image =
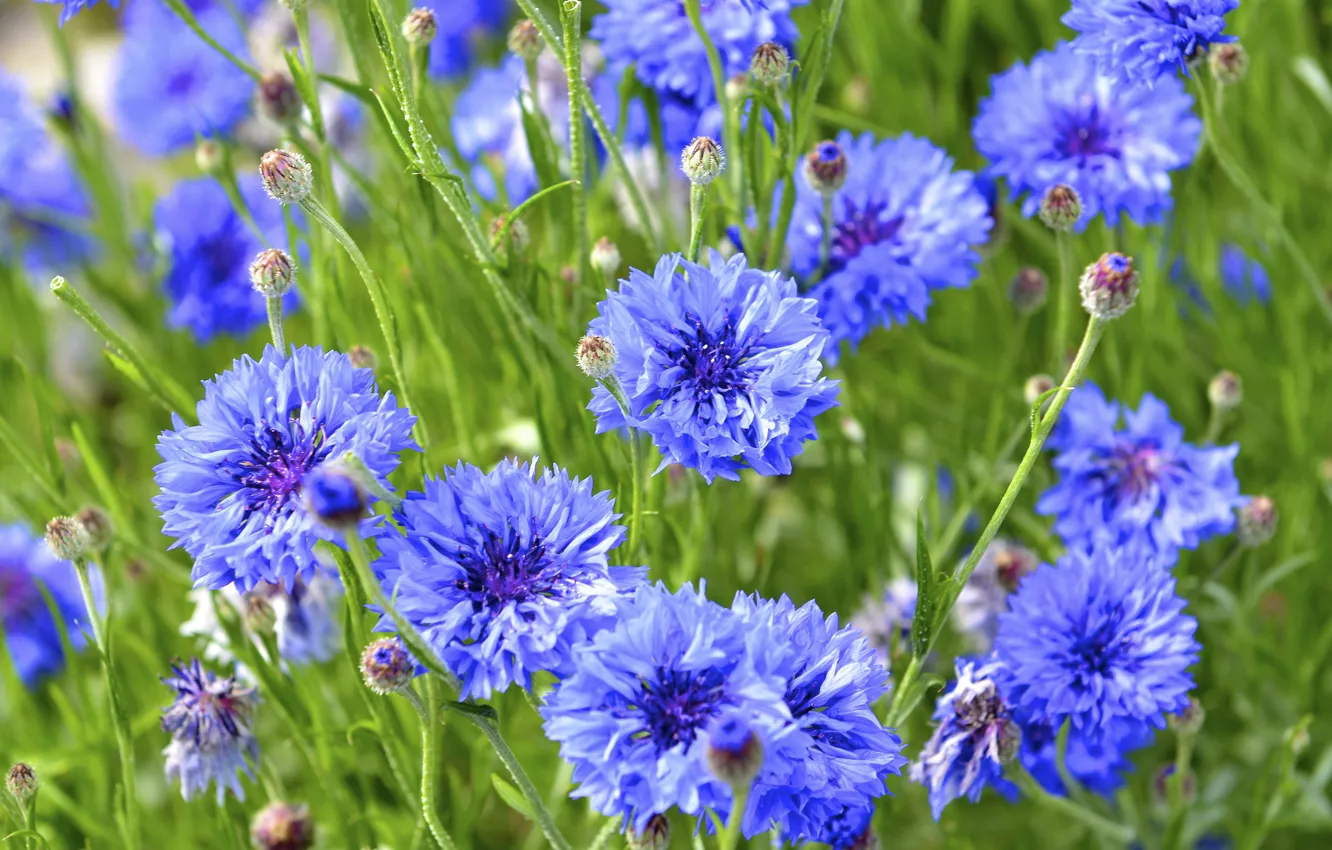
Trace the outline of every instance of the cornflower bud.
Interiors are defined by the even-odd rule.
[[[1178,734],[1191,735],[1196,735],[1204,725],[1206,713],[1200,701],[1193,697],[1189,697],[1188,705],[1181,711],[1167,716],[1167,722],[1171,729]]]
[[[300,203],[309,195],[313,184],[312,168],[301,154],[280,149],[274,149],[264,154],[260,162],[260,174],[265,191],[272,198],[282,204]]]
[[[1040,309],[1046,301],[1048,286],[1047,278],[1041,270],[1034,267],[1024,267],[1018,271],[1010,283],[1009,298],[1015,309],[1020,315],[1029,315]]]
[[[1229,371],[1221,371],[1209,383],[1207,392],[1210,403],[1219,411],[1228,412],[1238,408],[1242,402],[1243,397],[1242,382],[1238,375]]]
[[[249,267],[250,280],[255,290],[266,297],[271,298],[282,297],[291,287],[295,273],[294,263],[290,255],[279,249],[270,248],[259,253]]]
[[[668,850],[671,844],[671,829],[669,821],[665,816],[658,814],[652,816],[641,833],[637,831],[631,826],[626,832],[626,838],[627,850]]]
[[[1170,763],[1161,766],[1155,775],[1153,785],[1154,794],[1158,802],[1166,804],[1169,800],[1169,795],[1171,781],[1177,770],[1177,764]],[[1190,770],[1183,778],[1182,797],[1185,802],[1192,802],[1196,796],[1196,775]]]
[[[306,850],[314,844],[314,828],[307,805],[294,806],[281,802],[273,802],[256,814],[251,826],[251,836],[257,850]]]
[[[764,752],[763,744],[753,730],[737,718],[731,717],[714,724],[709,733],[704,750],[705,760],[713,774],[734,789],[748,789],[762,767]]]
[[[590,377],[600,380],[610,377],[613,372],[618,356],[613,342],[608,337],[589,335],[581,339],[576,350],[576,359],[581,370]]]
[[[8,771],[5,784],[8,792],[22,804],[26,804],[39,791],[40,783],[32,767],[25,762],[17,762]]]
[[[1054,230],[1067,232],[1072,230],[1082,216],[1082,203],[1079,193],[1069,185],[1059,184],[1048,189],[1042,198],[1039,214],[1042,222],[1048,227]]]
[[[1133,306],[1139,291],[1138,276],[1130,257],[1117,253],[1106,253],[1096,262],[1088,266],[1079,283],[1083,306],[1092,317],[1103,320],[1121,317]]]
[[[1278,515],[1274,500],[1264,494],[1254,497],[1238,511],[1237,536],[1241,545],[1248,547],[1257,547],[1267,542],[1274,536],[1278,521]]]
[[[415,668],[410,657],[397,637],[384,637],[376,640],[367,645],[361,656],[360,667],[366,686],[376,694],[386,695],[404,690],[411,683]]]
[[[1036,374],[1027,379],[1023,387],[1024,398],[1029,406],[1034,405],[1041,395],[1055,388],[1057,384],[1051,376],[1044,374]]]
[[[89,546],[88,533],[79,521],[70,517],[56,517],[49,521],[46,527],[46,542],[53,554],[61,560],[74,561],[82,559],[87,553]]]
[[[428,44],[436,37],[438,27],[434,11],[425,7],[416,7],[405,18],[401,27],[401,31],[404,38],[410,45],[417,46]]]
[[[245,624],[251,631],[257,634],[263,634],[271,632],[276,626],[277,618],[276,613],[269,599],[261,592],[251,592],[244,594],[243,599],[244,606],[243,617]]]
[[[786,76],[789,70],[790,58],[785,48],[778,44],[770,41],[759,45],[754,51],[751,59],[750,70],[750,76],[761,85],[774,85],[780,83]]]
[[[366,515],[367,499],[365,492],[354,476],[338,462],[322,464],[307,475],[302,483],[302,488],[306,509],[322,523],[333,528],[353,528]]]
[[[258,111],[264,116],[279,124],[288,124],[299,119],[302,109],[301,97],[291,76],[283,71],[272,71],[261,75],[257,89],[257,96]]]
[[[375,369],[378,363],[377,358],[373,351],[367,347],[362,345],[354,345],[347,352],[351,364],[356,368],[362,368]]]
[[[803,169],[804,174],[811,187],[824,196],[834,195],[846,182],[848,171],[848,159],[838,143],[830,140],[825,140],[818,143],[804,158]]]
[[[536,26],[531,20],[523,19],[514,25],[508,35],[507,44],[509,51],[526,61],[535,61],[543,50],[543,44],[539,31]]]
[[[198,143],[195,150],[195,162],[200,171],[208,175],[215,175],[221,172],[226,164],[226,151],[223,143],[211,138],[203,138]]]
[[[711,138],[701,136],[696,138],[682,151],[681,168],[693,185],[704,186],[709,184],[724,170],[726,161],[724,152],[720,145]]]
[[[615,277],[620,267],[622,259],[617,246],[609,238],[602,236],[594,245],[590,253],[590,264],[595,270],[608,277]]]
[[[1209,51],[1208,60],[1212,76],[1219,83],[1223,85],[1232,85],[1242,80],[1247,73],[1248,59],[1245,49],[1238,43],[1227,43],[1213,46]]]
[[[109,546],[114,535],[114,528],[111,518],[105,510],[96,506],[85,506],[75,516],[76,521],[82,526],[87,536],[89,549],[94,552],[102,552]]]

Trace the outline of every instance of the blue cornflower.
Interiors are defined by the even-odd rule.
[[[503,25],[512,6],[511,0],[427,0],[418,5],[436,12],[437,36],[430,42],[429,73],[434,78],[456,77],[467,71],[473,60],[477,38],[498,31]]]
[[[819,357],[829,336],[816,318],[814,301],[799,297],[793,280],[778,273],[749,269],[743,254],[724,261],[713,252],[710,268],[690,263],[673,253],[660,259],[652,276],[636,270],[598,305],[599,316],[590,323],[588,334],[611,338],[620,356],[613,373],[627,395],[632,419],[628,422],[616,401],[602,385],[595,388],[588,409],[596,413],[598,433],[633,425],[647,431],[663,455],[662,468],[673,462],[697,469],[709,483],[717,476],[738,481],[740,470],[749,467],[764,475],[790,474],[791,460],[816,433],[814,417],[835,405],[840,384],[823,377]]]
[[[170,258],[170,267],[162,285],[170,303],[166,322],[173,328],[188,329],[199,343],[207,342],[219,333],[243,335],[267,323],[266,299],[254,290],[247,268],[264,247],[285,245],[286,237],[282,208],[268,200],[258,176],[248,175],[237,180],[241,197],[269,244],[265,245],[234,209],[221,185],[207,178],[180,182],[155,205],[154,218],[158,234]],[[282,299],[288,310],[297,303],[294,290]]]
[[[1079,33],[1073,44],[1076,49],[1088,53],[1098,64],[1103,73],[1128,83],[1151,85],[1166,76],[1172,77],[1177,70],[1188,73],[1188,62],[1204,55],[1211,45],[1235,41],[1235,36],[1224,34],[1224,16],[1239,6],[1239,0],[1072,0],[1072,8],[1061,19],[1064,24]]]
[[[1155,737],[1152,728],[1145,723],[1119,722],[1098,730],[1071,728],[1064,755],[1064,768],[1073,779],[1093,792],[1108,798],[1125,783],[1125,774],[1134,768],[1127,756],[1131,752],[1149,745]],[[1029,720],[1021,725],[1022,741],[1020,760],[1024,768],[1049,793],[1061,796],[1070,793],[1060,773],[1058,743],[1059,727],[1047,722]]]
[[[96,4],[98,0],[36,0],[50,5],[60,4],[62,8],[59,23],[61,27],[70,19],[85,9]],[[113,8],[119,8],[119,0],[108,0],[108,4]]]
[[[288,356],[268,345],[258,362],[245,355],[228,371],[204,383],[205,397],[197,406],[199,425],[189,426],[174,416],[173,429],[160,434],[157,448],[164,461],[154,469],[162,493],[153,500],[164,518],[164,531],[195,558],[193,577],[196,585],[217,590],[233,583],[243,592],[262,582],[291,584],[298,576],[311,577],[316,569],[315,543],[339,536],[307,513],[300,497],[301,481],[308,471],[325,460],[351,451],[382,484],[399,463],[398,452],[416,447],[410,432],[416,417],[397,405],[392,394],[379,395],[372,370],[354,368],[344,354],[295,345]]]
[[[1210,319],[1213,315],[1213,310],[1197,279],[1190,270],[1186,259],[1182,256],[1176,256],[1170,264],[1168,275],[1168,280],[1172,287],[1187,300],[1181,302],[1178,307],[1181,316],[1187,318],[1195,308],[1202,317]]]
[[[1037,213],[1044,191],[1060,183],[1073,187],[1081,197],[1083,211],[1076,227],[1081,230],[1100,213],[1113,225],[1123,213],[1140,225],[1159,223],[1171,205],[1169,172],[1187,165],[1196,154],[1202,123],[1192,114],[1192,99],[1177,78],[1163,79],[1154,87],[1124,85],[1098,73],[1093,58],[1062,42],[1053,51],[1038,53],[1029,64],[1018,63],[992,80],[993,94],[982,102],[972,132],[978,151],[990,161],[992,174],[1006,179],[1014,198],[1025,195],[1021,212],[1029,217]]]
[[[1183,442],[1183,428],[1171,419],[1166,405],[1150,393],[1144,396],[1137,411],[1106,399],[1099,387],[1090,382],[1072,392],[1059,423],[1047,444],[1057,453],[1053,463],[1060,480],[1038,499],[1037,513],[1056,516],[1054,530],[1070,544],[1102,539],[1116,543],[1141,535],[1169,562],[1178,548],[1193,549],[1212,536],[1229,533],[1235,526],[1235,509],[1245,504],[1233,468],[1239,445],[1199,447]],[[1119,428],[1121,414],[1125,424]]]
[[[1201,647],[1194,639],[1198,621],[1182,612],[1187,603],[1176,594],[1174,579],[1160,559],[1140,546],[1103,545],[1088,549],[1072,549],[1053,567],[1041,567],[1024,579],[1010,601],[1010,611],[1002,614],[994,652],[1002,666],[996,674],[1000,694],[1021,724],[1045,724],[1056,730],[1065,722],[1094,749],[1165,726],[1165,715],[1185,709],[1193,681],[1187,669],[1197,661]]]
[[[1000,695],[994,679],[1000,663],[991,657],[980,661],[960,658],[955,661],[956,677],[940,695],[933,717],[938,724],[910,771],[910,779],[928,787],[933,816],[937,821],[949,802],[965,795],[972,803],[978,802],[985,787],[992,787],[1011,800],[1017,797],[1017,787],[1003,777],[1004,766],[1018,751],[1021,732]]]
[[[784,684],[781,714],[769,712],[763,718],[782,717],[780,724],[763,730],[765,763],[752,788],[743,831],[751,837],[774,828],[785,840],[825,841],[829,830],[846,818],[848,812],[872,811],[875,799],[888,793],[885,782],[906,764],[899,737],[880,722],[871,705],[887,691],[889,675],[866,638],[854,627],[839,628],[837,615],[826,616],[814,601],[797,608],[785,595],[776,601],[737,595],[732,608],[748,626],[746,662],[767,681],[774,677]]]
[[[239,776],[241,772],[253,779],[250,762],[257,762],[259,755],[258,741],[250,730],[250,720],[257,702],[255,689],[238,686],[235,677],[219,677],[195,659],[188,664],[172,662],[173,675],[161,680],[176,691],[175,701],[162,712],[162,728],[172,736],[164,751],[167,781],[180,780],[183,798],[187,801],[216,783],[218,805],[222,804],[228,788],[242,801],[245,795]]]
[[[410,492],[394,514],[403,534],[385,528],[378,537],[382,557],[373,566],[402,615],[414,624],[441,660],[459,677],[463,698],[505,691],[513,682],[530,689],[532,675],[541,670],[563,675],[572,672],[571,649],[614,621],[615,598],[644,582],[646,568],[609,566],[607,555],[625,536],[608,491],[594,494],[591,479],[575,479],[558,467],[538,471],[537,466],[506,459],[489,473],[462,463],[439,478],[426,478],[425,492]]]
[[[72,646],[80,650],[85,644],[86,611],[74,567],[70,562],[57,559],[41,537],[32,535],[26,527],[16,525],[0,525],[0,627],[7,652],[20,680],[31,689],[44,677],[60,670],[64,663],[64,652],[60,635],[61,627],[52,616],[42,589],[49,592]]]
[[[898,577],[887,584],[878,595],[865,594],[860,609],[852,616],[850,623],[862,633],[876,651],[879,663],[886,669],[891,669],[891,658],[894,652],[908,651],[910,647],[910,634],[918,597],[918,589],[914,580],[904,577]]]
[[[235,655],[227,632],[218,619],[216,606],[229,605],[238,616],[244,617],[250,598],[260,597],[271,606],[275,619],[274,627],[279,657],[268,661],[302,665],[329,660],[339,650],[340,630],[335,613],[336,601],[342,594],[341,583],[321,568],[308,580],[299,577],[289,589],[279,584],[261,583],[244,595],[232,586],[224,588],[215,598],[213,591],[198,588],[188,593],[195,606],[193,614],[180,628],[181,635],[202,639],[205,660],[228,664],[235,662]],[[267,655],[267,650],[259,636],[251,634],[256,650]],[[242,668],[243,678],[250,679],[249,671]]]
[[[165,155],[195,143],[197,136],[228,131],[250,112],[255,83],[253,79],[204,42],[162,3],[145,1],[132,5],[125,17],[125,37],[120,49],[113,107],[118,134],[149,155]],[[194,12],[201,27],[223,46],[243,58],[247,54],[244,32],[226,6],[211,4]]]
[[[970,172],[954,171],[952,158],[929,141],[909,134],[879,142],[870,133],[855,137],[845,131],[836,139],[848,161],[846,184],[833,196],[833,230],[825,274],[809,294],[819,302],[819,317],[833,339],[824,356],[835,364],[842,341],[854,347],[875,327],[906,323],[911,315],[923,321],[933,291],[966,286],[976,277],[979,254],[971,247],[986,242],[992,224],[986,202]],[[789,237],[792,268],[802,279],[815,275],[821,267],[823,198],[802,172],[797,185],[797,200]]]
[[[1225,289],[1242,308],[1254,302],[1266,306],[1270,301],[1272,292],[1270,278],[1264,266],[1257,260],[1249,257],[1239,246],[1232,244],[1222,246],[1219,262],[1220,275]]]

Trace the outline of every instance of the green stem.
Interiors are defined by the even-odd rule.
[[[640,429],[629,426],[631,449],[631,491],[632,495],[629,540],[629,553],[632,558],[637,555],[641,535],[644,471],[644,456],[643,435]],[[627,396],[617,378],[611,375],[601,383],[616,401],[621,410],[626,422],[633,422],[631,406]]]
[[[422,760],[421,797],[421,810],[432,835],[443,850],[453,850],[456,846],[440,819],[435,807],[436,795],[436,769],[438,761],[438,734],[436,728],[436,718],[439,706],[438,685],[432,676],[425,676],[426,708],[421,720]]]
[[[742,825],[749,795],[749,789],[746,785],[734,789],[734,797],[733,804],[725,826],[721,831],[718,838],[718,844],[719,850],[735,850],[740,839]]]
[[[1190,768],[1195,734],[1181,732],[1178,736],[1174,773],[1169,777],[1167,789],[1169,812],[1167,826],[1162,843],[1162,850],[1179,850],[1183,845],[1184,829],[1188,807],[1184,791]]]
[[[293,8],[292,15],[296,26],[299,45],[312,94],[311,102],[307,104],[311,114],[312,123],[316,136],[322,144],[325,139],[325,130],[322,118],[321,107],[315,86],[318,80],[313,50],[311,45],[308,8],[304,2],[298,8]]]
[[[1205,432],[1203,440],[1204,444],[1214,444],[1220,436],[1224,423],[1225,413],[1218,407],[1212,404],[1207,426]]]
[[[720,55],[703,23],[701,13],[701,0],[685,0],[685,11],[696,33],[704,45],[715,91],[715,98],[722,115],[723,125],[721,144],[724,150],[730,150],[738,164],[742,156],[742,144],[739,138],[737,117],[727,99],[725,72]],[[743,205],[742,189],[738,181],[742,178],[741,170],[737,167],[732,169],[730,176],[734,198],[738,205]]]
[[[618,816],[608,820],[592,841],[587,850],[604,850],[609,844],[613,837],[618,831],[621,824],[621,820]]]
[[[586,163],[582,98],[581,27],[581,0],[564,0],[561,5],[564,42],[564,62],[569,92],[569,119],[570,175],[575,182],[571,188],[573,205],[576,257],[582,280],[589,280],[589,242],[585,185]]]
[[[1062,368],[1068,348],[1068,337],[1070,320],[1076,298],[1076,287],[1071,276],[1071,255],[1070,235],[1062,231],[1056,231],[1055,236],[1058,265],[1057,292],[1054,300],[1055,326],[1050,343],[1050,367],[1055,370]]]
[[[818,272],[818,277],[822,279],[826,271],[831,249],[832,232],[834,224],[833,194],[825,192],[822,196],[822,209],[821,222],[822,228]]]
[[[1061,813],[1087,827],[1098,835],[1104,837],[1118,846],[1124,846],[1131,842],[1135,835],[1134,829],[1124,824],[1118,823],[1092,811],[1067,798],[1052,795],[1047,792],[1022,768],[1010,771],[1010,774],[1026,795],[1047,809]]]
[[[201,26],[190,8],[181,0],[166,0],[167,5],[181,18],[183,22],[201,38],[209,46],[254,80],[259,82],[261,74],[253,67],[223,46],[209,35]]]
[[[551,846],[559,850],[572,850],[571,846],[559,831],[546,805],[515,755],[507,744],[493,720],[476,714],[467,713],[468,718],[485,734],[499,758],[532,809],[533,814]]]
[[[691,236],[686,259],[692,262],[697,262],[700,251],[705,221],[707,217],[710,185],[706,184],[695,184],[691,186],[690,199],[691,225]]]
[[[266,297],[268,322],[273,345],[279,352],[285,354],[286,350],[283,323],[283,305],[281,296],[271,297]]]

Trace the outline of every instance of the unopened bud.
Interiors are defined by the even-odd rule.
[[[252,263],[249,270],[251,283],[256,291],[267,298],[279,298],[290,290],[295,274],[295,267],[291,256],[279,249],[270,248],[259,253]]]
[[[40,786],[40,782],[31,766],[22,762],[17,762],[9,770],[6,777],[6,788],[11,795],[21,803],[27,803],[37,792]]]
[[[1015,309],[1020,315],[1029,315],[1040,309],[1046,301],[1048,286],[1046,275],[1039,269],[1032,267],[1024,267],[1018,271],[1010,283],[1009,298]]]
[[[713,774],[733,788],[748,789],[762,767],[764,754],[762,742],[752,729],[737,717],[731,716],[714,723],[710,729],[704,751],[705,760]]]
[[[657,814],[651,817],[641,832],[636,830],[631,826],[626,832],[627,850],[668,850],[671,844],[671,829],[669,820],[663,815]]]
[[[246,625],[253,633],[262,634],[271,632],[275,627],[277,620],[276,612],[268,598],[261,592],[250,592],[243,596],[244,609],[242,615]]]
[[[749,77],[745,74],[734,74],[726,81],[725,90],[726,96],[729,101],[733,103],[740,103],[746,96],[749,89]]]
[[[527,61],[532,61],[538,58],[543,48],[540,32],[531,20],[522,19],[509,31],[507,43],[509,51]]]
[[[835,194],[846,182],[848,171],[848,161],[844,152],[838,143],[829,139],[817,144],[804,158],[803,172],[811,187],[821,194],[827,196]]]
[[[279,124],[288,124],[299,119],[302,111],[302,101],[298,90],[291,76],[283,71],[273,71],[264,74],[259,81],[256,97],[259,113]]]
[[[314,825],[306,805],[294,806],[281,802],[273,802],[256,814],[251,826],[251,836],[257,850],[307,850],[314,845]]]
[[[1255,547],[1264,544],[1274,536],[1278,521],[1278,515],[1274,500],[1269,497],[1261,495],[1254,497],[1238,511],[1237,536],[1242,546]]]
[[[412,682],[415,665],[397,637],[386,637],[374,641],[367,646],[361,656],[360,667],[366,686],[376,694],[386,695],[404,690]]]
[[[79,521],[71,517],[56,517],[48,522],[46,529],[46,542],[52,553],[61,560],[74,561],[80,560],[87,554],[89,546],[88,533]]]
[[[1079,283],[1083,306],[1092,317],[1103,320],[1114,319],[1122,316],[1133,306],[1139,292],[1138,277],[1131,258],[1120,253],[1106,253],[1096,262],[1088,266]]]
[[[347,352],[349,361],[353,367],[360,368],[375,369],[378,363],[377,358],[373,351],[367,347],[362,345],[354,345]]]
[[[1028,378],[1024,385],[1023,392],[1026,403],[1030,406],[1035,404],[1040,397],[1057,386],[1056,382],[1051,376],[1044,374],[1037,374]]]
[[[1222,85],[1229,85],[1234,84],[1242,80],[1246,74],[1248,67],[1248,58],[1245,49],[1238,43],[1226,43],[1212,46],[1209,52],[1209,65],[1213,78]]]
[[[756,47],[751,59],[750,74],[753,79],[761,85],[772,85],[780,83],[787,75],[790,64],[790,57],[785,48],[774,42],[766,42]]]
[[[693,185],[705,186],[711,183],[725,168],[725,154],[720,145],[711,138],[701,136],[696,138],[682,151],[681,168]]]
[[[609,238],[602,236],[594,245],[590,253],[590,265],[606,277],[613,277],[618,273],[622,258],[617,246]]]
[[[1082,201],[1077,191],[1070,186],[1063,184],[1059,184],[1048,189],[1042,198],[1039,215],[1043,223],[1052,230],[1068,232],[1074,228],[1082,215]]]
[[[221,173],[226,165],[227,153],[223,143],[211,138],[204,138],[199,141],[195,150],[195,162],[200,171],[208,175],[215,175]]]
[[[1167,715],[1167,723],[1176,734],[1187,735],[1196,735],[1202,728],[1205,721],[1206,713],[1201,703],[1194,697],[1189,697],[1188,705],[1176,714]]]
[[[410,45],[418,46],[428,44],[434,39],[437,33],[437,23],[435,14],[432,9],[424,7],[416,7],[404,19],[401,27],[401,31],[404,38]]]
[[[81,524],[87,536],[89,550],[96,552],[103,552],[110,544],[114,535],[114,529],[112,521],[108,513],[102,508],[95,506],[86,506],[75,515],[75,519]]]
[[[1242,382],[1238,375],[1229,371],[1222,371],[1216,375],[1208,385],[1208,398],[1213,407],[1220,411],[1227,412],[1239,407],[1243,399]]]
[[[313,175],[311,165],[298,153],[279,149],[275,149],[264,154],[260,162],[260,174],[265,191],[273,199],[284,205],[303,201],[310,193],[313,183]]]
[[[1015,543],[1011,543],[996,551],[993,557],[994,561],[995,577],[999,584],[1009,592],[1015,591],[1023,578],[1033,572],[1038,565],[1038,558],[1031,550]]]
[[[581,370],[590,377],[600,380],[604,380],[612,375],[618,356],[614,343],[609,338],[595,335],[586,335],[580,341],[576,350],[576,359]]]

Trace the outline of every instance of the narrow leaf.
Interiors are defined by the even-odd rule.
[[[937,583],[929,551],[922,510],[918,508],[916,541],[915,576],[917,587],[917,600],[911,628],[911,636],[914,655],[921,658],[928,652],[934,628],[934,611],[937,599]]]
[[[496,774],[491,774],[492,784],[503,800],[512,808],[530,821],[534,820],[534,814],[529,804],[520,792],[510,784]]]

